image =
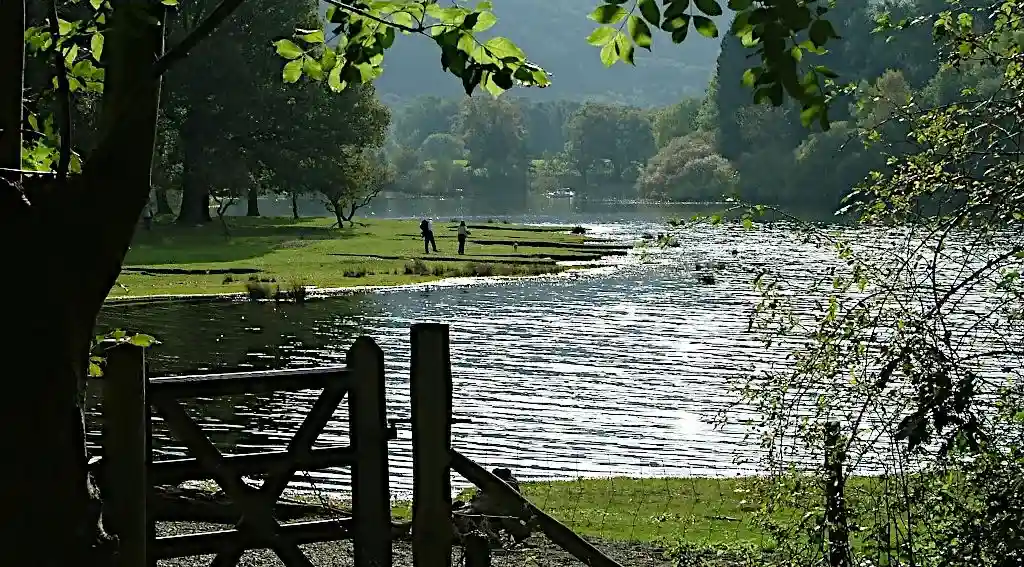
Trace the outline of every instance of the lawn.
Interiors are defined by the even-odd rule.
[[[522,483],[522,492],[533,504],[583,536],[613,541],[653,543],[671,541],[680,541],[698,545],[762,545],[766,539],[752,522],[753,514],[759,508],[750,500],[749,479],[687,478],[642,479],[618,477],[614,478]],[[411,516],[408,503],[397,503],[394,509],[395,519],[407,519]],[[470,495],[467,491],[459,497],[464,500]]]
[[[472,228],[465,256],[457,256],[456,223],[435,222],[435,234],[439,253],[424,254],[417,220],[364,220],[343,228],[331,227],[332,219],[321,218],[301,219],[231,217],[228,235],[217,221],[201,227],[184,227],[172,224],[156,224],[150,231],[140,229],[126,258],[125,267],[109,296],[130,297],[170,294],[209,294],[243,292],[250,281],[265,282],[285,289],[300,285],[323,287],[388,286],[423,282],[458,276],[533,275],[562,271],[555,260],[596,259],[595,251],[582,249],[586,237],[570,234],[567,227],[542,228],[518,226],[496,222]]]

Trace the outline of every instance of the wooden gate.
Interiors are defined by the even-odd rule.
[[[111,350],[104,379],[104,476],[107,484],[105,518],[108,528],[120,538],[120,564],[126,566],[153,565],[157,559],[214,554],[213,567],[234,567],[247,549],[271,548],[288,567],[313,566],[298,545],[322,541],[352,539],[357,567],[388,567],[392,566],[391,535],[392,530],[387,445],[390,436],[386,413],[383,353],[371,338],[360,337],[349,350],[345,367],[151,378],[147,380],[142,349],[125,345]],[[180,404],[183,399],[318,388],[322,392],[284,451],[224,456]],[[155,537],[154,524],[145,507],[153,486],[203,479],[214,480],[226,495],[240,520],[234,529],[185,535]],[[350,466],[352,482],[352,518],[279,524],[273,513],[278,499],[297,471]],[[150,418],[153,412],[163,419],[172,434],[189,450],[190,458],[152,462]],[[349,405],[349,446],[318,449],[312,446],[347,394]],[[257,490],[243,481],[244,475],[264,474],[264,482]]]

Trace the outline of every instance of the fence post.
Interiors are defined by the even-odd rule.
[[[130,344],[122,344],[108,350],[103,383],[103,443],[107,492],[104,496],[105,502],[104,522],[119,539],[119,548],[116,566],[121,567],[135,567],[148,565],[147,546],[149,535],[149,519],[147,513],[147,502],[150,491],[147,476],[147,464],[149,460],[149,410],[146,395],[146,381],[144,349]]]
[[[353,537],[354,563],[356,567],[392,567],[391,507],[388,462],[388,429],[386,413],[384,353],[370,337],[358,337],[347,353],[347,365],[352,375],[349,395],[350,443],[355,450],[356,462],[352,472]]]
[[[825,450],[825,522],[828,533],[828,563],[830,567],[847,567],[851,565],[849,541],[849,530],[847,522],[847,512],[845,502],[845,481],[844,470],[845,452],[840,434],[840,424],[836,422],[828,422],[825,426],[824,446]]]
[[[413,499],[412,516],[413,562],[415,567],[450,567],[453,542],[450,456],[452,408],[452,385],[449,344],[449,327],[443,324],[414,324],[411,329],[411,360],[410,375],[413,458]]]

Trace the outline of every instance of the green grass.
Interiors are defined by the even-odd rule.
[[[533,275],[562,271],[545,254],[556,252],[562,256],[588,256],[582,249],[520,246],[517,251],[507,245],[477,245],[474,240],[498,239],[573,244],[582,244],[585,239],[562,231],[520,231],[515,225],[502,224],[491,227],[472,229],[465,256],[458,256],[455,223],[435,221],[435,235],[440,254],[424,255],[417,220],[359,220],[354,227],[331,228],[332,220],[324,218],[303,219],[230,217],[228,236],[217,221],[201,227],[183,227],[171,224],[156,224],[151,232],[140,229],[125,261],[125,268],[110,297],[132,297],[169,294],[207,294],[244,292],[250,279],[278,285],[283,289],[298,285],[325,287],[380,286],[410,284],[458,276],[483,275]],[[194,273],[155,273],[168,268],[191,271],[236,269],[259,270],[256,274]],[[147,267],[155,270],[145,274],[138,271]]]
[[[766,538],[752,522],[756,504],[750,501],[749,479],[686,478],[644,479],[618,477],[603,479],[588,479],[526,483],[522,485],[523,494],[536,506],[583,536],[608,540],[636,542],[679,542],[697,545],[728,546],[759,546],[765,544]],[[409,503],[397,503],[393,509],[394,518],[401,520],[408,519],[411,513]],[[468,499],[472,491],[466,491],[458,498]]]

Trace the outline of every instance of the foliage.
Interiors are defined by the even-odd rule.
[[[346,222],[352,224],[355,213],[369,204],[393,178],[393,173],[390,167],[377,155],[364,148],[348,146],[342,148],[337,163],[338,177],[322,185],[320,191],[324,198],[325,206],[329,212],[335,215],[339,228]]]
[[[730,194],[736,187],[738,176],[730,164],[714,151],[714,141],[705,133],[695,133],[681,138],[676,138],[649,160],[637,182],[637,190],[642,197],[688,201],[717,201]]]
[[[767,469],[773,472],[759,491],[764,500],[763,525],[795,565],[820,561],[830,528],[823,516],[823,493],[829,489],[817,465],[825,448],[821,425],[831,420],[843,428],[839,452],[846,455],[848,477],[868,470],[881,476],[877,484],[846,489],[855,561],[882,565],[997,566],[1019,564],[1019,528],[1024,519],[1024,488],[1019,448],[1024,432],[1024,392],[1020,385],[1021,312],[1020,274],[1023,251],[1020,144],[1024,120],[1018,109],[1024,105],[1024,6],[1017,0],[935,13],[936,49],[944,59],[934,81],[913,80],[904,72],[886,72],[861,87],[862,101],[829,132],[812,134],[799,145],[794,158],[807,175],[832,174],[850,180],[853,170],[874,170],[847,195],[842,214],[855,215],[861,226],[854,241],[832,231],[800,224],[797,236],[813,246],[835,250],[835,261],[822,266],[810,289],[793,291],[781,269],[767,266],[754,281],[762,296],[751,322],[769,343],[792,350],[792,367],[760,373],[743,386],[743,409],[757,415]],[[851,139],[857,151],[845,156],[835,150]]]

